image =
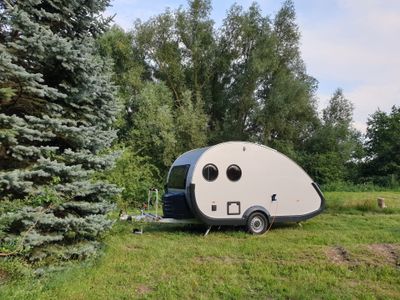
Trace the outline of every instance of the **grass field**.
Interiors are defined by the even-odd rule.
[[[180,226],[160,225],[147,226],[143,235],[131,234],[133,224],[117,222],[113,230],[105,238],[105,248],[103,254],[94,260],[73,263],[61,271],[48,272],[39,278],[28,274],[16,278],[0,268],[0,299],[130,299],[134,298],[157,299],[288,299],[355,299],[400,299],[400,192],[359,193],[331,192],[325,194],[328,207],[323,214],[304,223],[302,227],[295,224],[276,226],[264,236],[251,236],[240,230],[232,228],[211,231],[208,236],[203,237],[204,227],[189,228]],[[375,207],[378,195],[384,197],[388,208],[383,211]]]

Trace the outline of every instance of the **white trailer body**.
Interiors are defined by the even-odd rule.
[[[209,225],[252,225],[260,225],[259,221],[264,223],[260,231],[249,229],[254,233],[260,233],[264,232],[268,223],[291,222],[299,222],[310,218],[320,213],[324,208],[324,198],[319,188],[302,168],[286,156],[271,148],[261,145],[248,142],[227,142],[210,147],[192,150],[179,156],[172,165],[168,175],[167,191],[163,199],[163,205],[164,217],[181,219],[195,217],[202,222]],[[253,219],[255,215],[259,217],[255,224]]]

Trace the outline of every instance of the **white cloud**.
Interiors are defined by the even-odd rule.
[[[366,117],[374,112],[378,109],[385,111],[390,111],[391,107],[395,104],[400,104],[400,85],[391,83],[386,84],[374,85],[373,84],[367,85],[362,85],[347,94],[348,99],[354,99],[353,102],[357,111],[356,117]]]
[[[389,111],[391,106],[400,104],[400,41],[398,37],[400,32],[400,1],[387,1],[372,0],[360,1],[350,0],[336,0],[338,12],[329,16],[329,6],[325,12],[326,16],[321,15],[316,25],[314,18],[311,22],[306,14],[299,18],[302,35],[302,53],[310,74],[317,78],[322,86],[334,89],[333,85],[344,88],[345,96],[353,102],[355,106],[354,118],[356,127],[360,129],[364,128],[368,115],[372,114],[378,107],[382,110]],[[329,94],[327,90],[320,90],[318,94]]]
[[[353,125],[354,128],[364,134],[366,133],[367,129],[367,124],[364,122],[354,122]]]
[[[133,28],[134,21],[137,19],[146,20],[153,16],[158,14],[164,11],[167,7],[171,7],[178,8],[181,0],[165,1],[167,0],[154,0],[150,1],[136,0],[112,0],[110,4],[111,4],[104,13],[105,16],[111,16],[116,15],[114,18],[114,22],[126,30],[129,30]]]

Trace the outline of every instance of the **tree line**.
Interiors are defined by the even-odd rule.
[[[340,88],[334,91],[327,107],[318,113],[316,96],[317,80],[308,74],[299,50],[300,36],[293,3],[286,0],[275,16],[265,16],[256,2],[247,9],[235,4],[229,9],[219,29],[210,17],[212,9],[210,0],[189,0],[186,7],[166,11],[147,20],[136,20],[129,32],[111,24],[102,14],[109,0],[46,0],[30,1],[8,0],[0,2],[0,250],[3,256],[26,253],[34,260],[55,254],[63,258],[82,257],[96,250],[96,240],[112,223],[106,216],[115,202],[124,208],[139,206],[144,201],[148,187],[163,187],[169,167],[175,158],[184,151],[231,140],[242,140],[260,143],[277,149],[296,161],[318,182],[325,186],[336,182],[369,183],[390,187],[399,186],[400,146],[400,108],[394,106],[390,114],[377,110],[370,118],[365,138],[352,127],[353,106]]]
[[[374,184],[387,187],[397,187],[399,180],[399,160],[395,149],[400,144],[393,139],[398,135],[398,108],[394,107],[389,114],[379,111],[370,116],[366,137],[353,127],[353,105],[340,88],[334,91],[328,104],[319,114],[317,106],[316,91],[319,82],[308,74],[299,50],[300,40],[300,31],[296,22],[295,8],[291,1],[285,1],[279,11],[273,17],[264,15],[256,2],[247,9],[235,4],[228,11],[219,29],[210,17],[212,9],[210,1],[188,1],[187,7],[163,12],[144,21],[136,19],[131,30],[126,31],[117,26],[113,27],[98,40],[100,53],[114,61],[114,78],[119,87],[118,96],[125,109],[120,117],[118,143],[141,157],[150,158],[139,163],[157,170],[153,184],[164,180],[169,166],[178,155],[187,150],[230,140],[244,140],[260,143],[277,149],[296,161],[311,175],[314,180],[324,186],[340,183],[359,184]],[[386,131],[388,147],[384,149],[371,145],[383,142],[377,131]],[[140,178],[140,169],[130,170]],[[386,167],[391,162],[392,167],[384,171],[383,160]],[[391,123],[392,127],[385,129],[385,122]]]

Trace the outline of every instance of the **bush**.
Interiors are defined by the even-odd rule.
[[[376,175],[366,179],[375,183],[376,185],[384,187],[387,189],[400,190],[400,181],[398,177],[394,174],[389,174],[391,175],[382,176],[378,176]]]
[[[100,177],[122,188],[122,191],[120,195],[117,199],[117,204],[120,209],[137,208],[141,207],[147,200],[147,195],[148,189],[154,187],[160,189],[162,186],[162,180],[158,168],[151,163],[149,157],[141,157],[130,148],[123,149],[123,153],[116,162],[116,166],[111,170],[98,175]]]

